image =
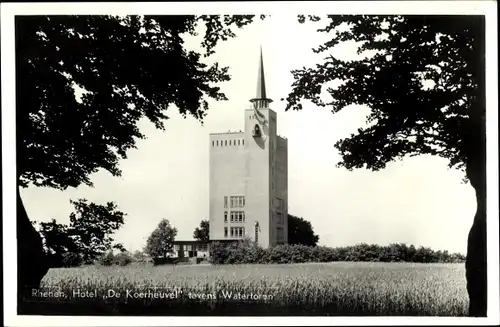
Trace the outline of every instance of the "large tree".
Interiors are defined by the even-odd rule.
[[[146,246],[144,250],[150,257],[155,258],[165,258],[169,256],[173,251],[173,243],[178,232],[176,228],[171,225],[167,219],[162,219],[155,230],[151,234],[148,238]]]
[[[148,118],[158,129],[164,129],[164,122],[168,119],[167,108],[174,106],[185,116],[190,115],[201,121],[208,111],[208,99],[222,100],[227,99],[216,84],[230,79],[228,69],[215,64],[208,66],[202,62],[202,57],[213,53],[218,42],[234,36],[233,30],[252,22],[253,16],[175,16],[15,16],[16,40],[16,75],[17,177],[20,186],[46,186],[62,190],[84,184],[91,186],[91,175],[101,169],[106,170],[116,177],[120,175],[118,160],[126,157],[127,150],[135,147],[136,140],[145,137],[136,126],[141,118]],[[30,293],[32,288],[36,288],[48,269],[40,238],[30,221],[17,189],[18,288],[19,294]],[[194,35],[199,24],[206,26],[199,51],[188,51],[184,46],[183,35]],[[80,89],[81,97],[76,96],[75,89]]]
[[[316,246],[319,240],[319,236],[315,234],[310,222],[300,217],[288,214],[288,244],[298,244],[310,246]]]
[[[85,199],[79,199],[76,201],[69,201],[75,206],[75,211],[70,214],[70,223],[68,232],[77,246],[78,251],[85,263],[91,263],[101,255],[112,248],[123,249],[122,244],[114,244],[113,234],[123,225],[125,214],[117,209],[117,205],[113,202],[109,202],[104,205],[99,205],[94,203],[90,203]]]
[[[112,236],[124,223],[125,214],[119,210],[114,202],[109,202],[104,205],[99,205],[84,199],[79,199],[75,201],[69,200],[74,207],[75,211],[70,214],[70,221],[69,225],[61,224],[54,219],[49,222],[44,222],[38,223],[39,227],[39,232],[42,237],[46,253],[50,256],[50,267],[62,265],[65,256],[70,253],[80,258],[83,263],[91,263],[101,255],[112,248],[124,251],[123,245],[119,243],[114,243]]]
[[[408,156],[427,154],[439,156],[449,160],[449,166],[464,170],[465,176],[476,193],[477,209],[469,235],[466,265],[467,287],[470,299],[469,315],[474,316],[486,316],[487,295],[486,256],[486,199],[485,96],[485,16],[357,16],[329,16],[319,33],[329,33],[330,40],[314,49],[315,53],[324,54],[323,60],[314,67],[295,70],[293,88],[287,99],[287,109],[302,110],[302,100],[306,99],[319,106],[328,107],[335,113],[354,104],[366,105],[372,110],[367,119],[368,127],[360,129],[349,137],[338,141],[335,146],[340,152],[342,159],[339,165],[348,169],[363,168],[374,170],[383,169],[388,162]],[[359,54],[367,54],[359,59],[346,61],[333,57],[330,51],[337,44],[346,41],[357,42]],[[331,95],[330,100],[323,97],[325,93]],[[315,22],[320,17],[308,17]],[[307,20],[302,16],[300,22]]]
[[[193,233],[193,238],[200,241],[209,241],[209,220],[202,220],[199,227],[196,227]]]

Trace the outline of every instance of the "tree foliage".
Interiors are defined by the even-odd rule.
[[[164,258],[169,256],[173,251],[173,243],[178,232],[175,227],[171,226],[170,222],[166,219],[162,219],[157,227],[151,234],[148,238],[146,246],[144,250],[150,257],[155,258]]]
[[[91,263],[105,252],[113,249],[117,249],[124,253],[125,250],[122,244],[114,242],[112,235],[123,225],[125,214],[118,210],[115,203],[109,202],[105,205],[98,205],[94,203],[90,203],[85,199],[80,199],[69,202],[75,206],[75,211],[70,214],[70,225],[58,224],[54,218],[49,222],[44,222],[38,223],[39,227],[39,232],[43,240],[45,251],[50,257],[51,265],[56,266],[65,265],[63,261],[73,262],[77,262],[76,257],[79,257],[82,263]]]
[[[21,186],[34,185],[64,189],[82,184],[92,185],[89,175],[102,168],[117,176],[121,175],[117,160],[126,157],[127,150],[135,147],[136,140],[145,137],[136,126],[140,119],[147,118],[159,129],[164,129],[167,108],[174,105],[185,117],[189,114],[201,121],[207,113],[209,99],[226,100],[217,83],[231,79],[227,67],[221,67],[216,63],[208,66],[200,58],[213,54],[219,42],[235,36],[234,30],[252,22],[253,16],[224,16],[214,15],[192,16],[79,16],[16,16],[16,88],[18,156],[18,171]],[[183,36],[195,34],[200,24],[206,27],[199,52],[185,49]]]
[[[64,224],[60,224],[53,218],[50,222],[33,222],[38,225],[38,229],[43,239],[44,247],[46,252],[50,254],[62,256],[64,253],[71,252],[77,252],[78,246],[70,236],[69,231],[69,227]]]
[[[318,106],[328,107],[335,113],[357,105],[367,105],[371,111],[367,119],[367,126],[334,144],[343,158],[338,165],[350,169],[363,167],[373,170],[383,169],[388,162],[410,156],[426,154],[438,156],[448,160],[450,166],[466,171],[464,179],[469,181],[476,194],[477,208],[468,238],[466,269],[467,288],[469,296],[469,316],[487,316],[486,178],[485,68],[485,16],[440,16],[436,15],[418,16],[359,16],[328,16],[326,25],[317,31],[331,35],[330,40],[312,50],[324,56],[322,61],[313,68],[304,68],[293,71],[295,81],[288,97],[287,109],[302,110],[302,100],[306,99]],[[334,57],[330,52],[338,43],[347,41],[355,42],[360,59],[342,60]],[[310,16],[308,20],[319,21],[319,17]],[[306,18],[302,16],[298,21],[305,22]]]
[[[196,227],[193,233],[193,238],[200,241],[209,241],[209,220],[202,220],[199,227]]]
[[[104,205],[98,205],[94,203],[90,203],[85,199],[79,199],[76,201],[69,201],[75,206],[75,211],[70,214],[70,233],[82,254],[83,258],[85,262],[91,262],[104,252],[113,248],[124,249],[121,244],[114,244],[113,233],[117,231],[124,223],[124,218],[126,214],[118,210],[117,205],[113,202],[109,202]]]
[[[310,222],[300,217],[295,216],[288,214],[288,244],[299,244],[309,246],[316,246],[319,240],[319,236],[315,234],[312,226]]]
[[[333,36],[330,40],[314,49],[315,53],[324,54],[324,61],[311,68],[293,70],[295,80],[292,91],[288,97],[287,109],[302,110],[301,100],[306,99],[319,106],[328,107],[335,113],[352,105],[367,105],[372,110],[367,119],[368,127],[358,129],[357,133],[338,141],[335,146],[340,151],[343,160],[338,164],[349,169],[363,167],[375,170],[383,169],[389,161],[407,156],[426,154],[437,155],[449,160],[450,167],[464,168],[466,155],[466,141],[473,132],[468,120],[470,108],[476,105],[482,96],[480,88],[482,74],[479,61],[484,46],[481,41],[484,25],[478,16],[328,16],[327,25],[317,31]],[[331,49],[341,42],[356,41],[361,59],[345,61],[333,57],[330,53]]]

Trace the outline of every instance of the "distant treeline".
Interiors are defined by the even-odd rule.
[[[249,242],[245,241],[230,245],[217,244],[213,247],[211,261],[215,264],[250,264],[289,263],[320,262],[351,261],[374,262],[404,262],[427,263],[460,263],[465,261],[465,255],[458,253],[450,253],[447,251],[435,251],[426,247],[416,247],[412,245],[400,244],[391,244],[386,246],[363,244],[335,248],[319,246],[314,247],[301,245],[279,245],[268,249],[264,249]]]

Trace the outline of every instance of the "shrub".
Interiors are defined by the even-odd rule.
[[[83,262],[83,258],[78,254],[70,252],[66,253],[65,252],[62,256],[62,265],[65,267],[76,267],[81,266]]]
[[[405,244],[393,244],[386,246],[363,244],[359,244],[352,246],[332,248],[328,247],[320,246],[315,247],[302,245],[278,245],[268,249],[264,249],[252,242],[246,240],[232,244],[214,244],[212,247],[211,262],[214,264],[264,264],[275,263],[279,264],[292,263],[345,261],[398,262],[402,261],[427,263],[436,262],[448,263],[457,262],[463,262],[465,258],[462,254],[450,254],[446,251],[434,251],[428,248],[421,247],[417,249],[413,246],[408,246]]]
[[[114,256],[114,264],[122,266],[126,266],[130,264],[133,260],[133,259],[130,253],[126,252],[121,252]]]
[[[98,258],[98,263],[101,265],[105,266],[109,266],[113,265],[115,261],[115,257],[112,251],[109,251],[105,253]]]

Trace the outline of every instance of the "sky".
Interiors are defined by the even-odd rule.
[[[471,186],[462,182],[463,172],[448,169],[446,160],[429,156],[413,157],[389,164],[385,170],[374,172],[362,169],[351,171],[334,166],[341,158],[334,145],[337,140],[347,137],[364,125],[369,108],[362,106],[351,106],[334,115],[326,108],[319,108],[305,101],[303,111],[285,112],[285,101],[279,101],[289,94],[293,80],[290,70],[314,65],[321,57],[310,51],[329,36],[315,32],[316,26],[297,24],[295,16],[274,16],[236,31],[237,37],[219,44],[212,59],[229,68],[232,80],[221,85],[222,90],[230,100],[222,102],[211,101],[209,113],[202,124],[191,117],[182,118],[175,107],[169,108],[165,131],[156,130],[149,121],[141,121],[140,129],[148,138],[137,142],[137,149],[129,151],[127,159],[120,161],[121,177],[114,177],[104,170],[92,175],[93,188],[83,186],[62,191],[46,188],[29,187],[20,191],[30,219],[38,221],[48,221],[54,218],[61,223],[68,223],[73,207],[69,201],[84,198],[97,203],[114,201],[126,215],[124,225],[115,233],[115,239],[131,251],[143,249],[149,235],[163,218],[167,218],[178,230],[177,240],[190,240],[201,219],[208,219],[209,133],[243,130],[244,125],[244,110],[251,107],[249,101],[256,93],[258,63],[261,45],[263,50],[267,93],[274,101],[270,106],[278,115],[278,134],[288,138],[288,153],[289,213],[310,221],[321,245],[332,246],[344,246],[363,242],[385,245],[395,242],[426,246],[434,249],[465,253],[468,232],[476,209],[474,192]],[[341,59],[356,57],[355,43],[344,43],[332,50],[332,55]],[[186,39],[187,46],[195,49],[200,42],[195,36]]]

